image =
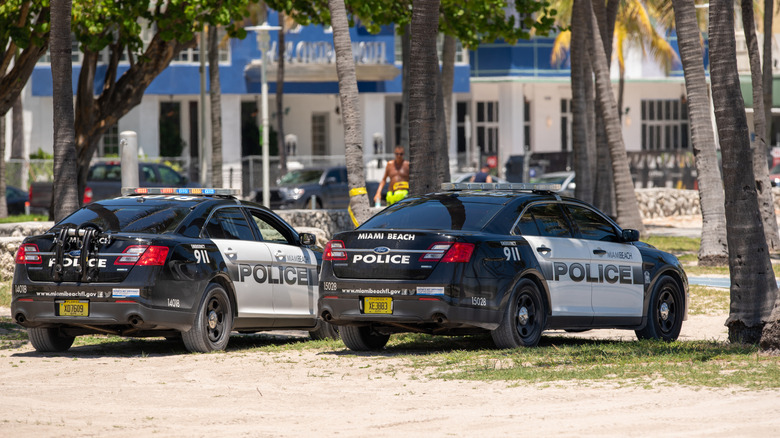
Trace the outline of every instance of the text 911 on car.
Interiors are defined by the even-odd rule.
[[[270,210],[256,204],[238,200],[234,189],[124,188],[122,197],[90,203],[59,222],[45,234],[26,238],[19,248],[13,282],[11,311],[15,322],[28,328],[29,338],[36,351],[47,352],[68,350],[78,334],[104,333],[136,337],[155,336],[180,337],[189,351],[204,352],[225,349],[233,329],[243,333],[279,329],[301,329],[310,331],[314,338],[336,337],[335,328],[317,319],[316,296],[321,253],[310,248],[316,241],[313,235],[296,231]]]
[[[639,241],[639,231],[622,228],[586,202],[556,194],[558,187],[548,184],[523,184],[445,183],[440,192],[409,198],[378,213],[355,230],[336,234],[324,249],[319,302],[321,318],[337,325],[345,345],[355,351],[383,348],[392,332],[418,332],[450,335],[489,331],[500,349],[537,345],[545,329],[582,330],[596,328],[632,329],[640,339],[676,340],[687,316],[688,284],[686,275],[676,257]]]

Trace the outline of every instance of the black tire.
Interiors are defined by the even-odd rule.
[[[188,331],[182,332],[182,340],[187,350],[191,352],[199,352],[203,353],[225,349],[229,340],[233,319],[232,310],[229,298],[226,291],[218,284],[210,283],[207,287],[195,318],[193,326]]]
[[[322,320],[318,319],[316,328],[309,332],[310,337],[312,340],[339,339],[339,327]]]
[[[683,297],[678,284],[670,276],[663,276],[657,282],[650,299],[647,315],[647,324],[643,329],[635,331],[637,338],[641,340],[646,339],[662,340],[666,342],[670,342],[676,340],[680,333],[682,324],[684,308]]]
[[[545,326],[546,318],[546,312],[544,302],[536,285],[531,280],[523,279],[518,283],[512,296],[505,309],[503,319],[498,328],[491,332],[495,345],[499,348],[505,349],[523,347],[532,347],[538,344]]]
[[[340,326],[339,333],[344,344],[351,350],[356,351],[363,351],[378,350],[384,347],[388,342],[390,335],[386,335],[375,333],[370,326]]]
[[[47,352],[60,352],[67,351],[72,345],[76,337],[63,334],[58,328],[28,328],[28,337],[30,342],[36,351],[44,353]]]

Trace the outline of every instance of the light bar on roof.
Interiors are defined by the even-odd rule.
[[[457,183],[447,182],[449,183],[442,183],[441,189],[444,191],[463,190],[503,190],[526,191],[546,191],[555,192],[561,189],[561,184],[531,183],[475,183],[471,182]]]
[[[162,187],[148,188],[124,187],[120,190],[123,196],[138,195],[175,195],[198,196],[239,196],[241,192],[240,189],[216,188],[160,188]]]

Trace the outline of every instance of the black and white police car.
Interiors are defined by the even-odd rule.
[[[559,186],[523,184],[445,183],[440,192],[409,198],[378,213],[355,230],[336,234],[324,250],[320,283],[319,312],[323,319],[337,325],[346,346],[357,351],[383,348],[392,332],[419,332],[450,335],[489,331],[499,348],[537,345],[545,329],[583,330],[597,328],[633,329],[638,337],[675,341],[687,316],[688,284],[686,274],[675,256],[638,241],[639,231],[622,228],[589,204],[573,198],[561,198],[555,191]]]
[[[181,337],[188,351],[203,352],[225,349],[232,330],[244,333],[277,329],[309,330],[314,338],[337,337],[334,327],[317,320],[316,297],[321,252],[315,250],[315,235],[297,232],[269,209],[236,199],[237,192],[229,189],[133,188],[123,190],[123,197],[99,201],[85,206],[58,223],[45,234],[26,238],[18,250],[12,289],[12,316],[16,323],[28,328],[29,339],[36,350],[46,352],[67,350],[79,334],[102,333],[136,337],[151,336]]]

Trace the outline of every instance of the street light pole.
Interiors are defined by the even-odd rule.
[[[261,105],[262,149],[262,204],[270,209],[270,181],[269,133],[268,98],[267,71],[267,61],[271,58],[268,54],[269,46],[269,31],[282,29],[278,26],[269,26],[266,21],[263,25],[247,27],[246,30],[256,31],[258,46],[261,52]]]

